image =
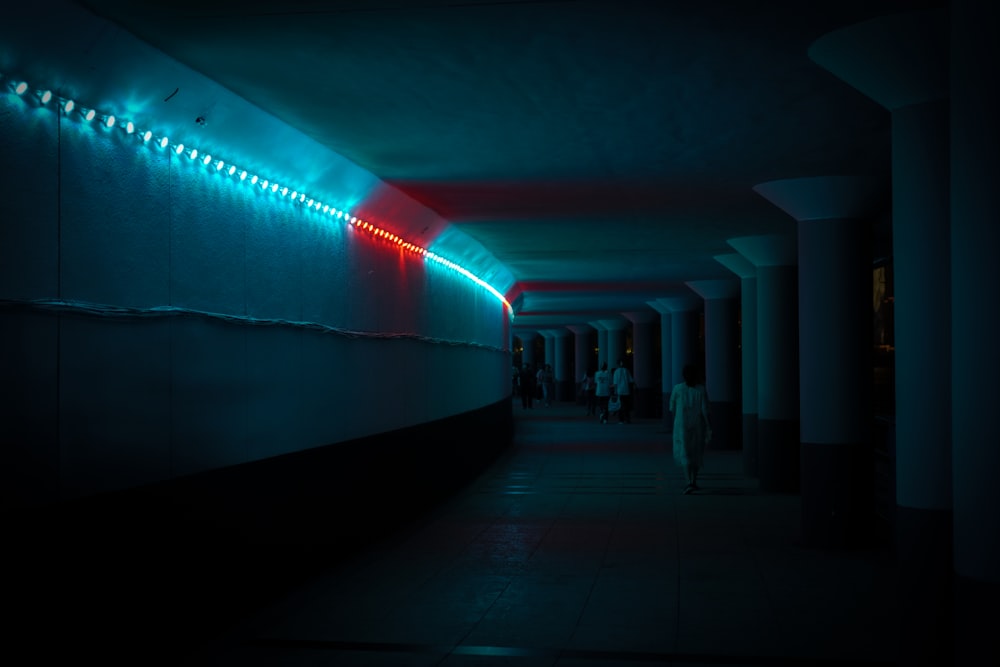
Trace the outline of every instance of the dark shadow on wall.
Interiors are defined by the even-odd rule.
[[[5,590],[18,619],[7,627],[10,637],[29,643],[37,657],[49,647],[73,645],[77,655],[92,653],[113,661],[117,650],[125,658],[141,645],[143,664],[169,663],[282,593],[381,540],[392,539],[417,519],[467,485],[509,447],[513,434],[511,399],[481,409],[413,427],[102,496],[4,517],[8,562]]]

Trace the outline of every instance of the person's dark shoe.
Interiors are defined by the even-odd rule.
[[[695,489],[692,485],[689,485],[684,489],[683,494],[686,495],[692,494]]]

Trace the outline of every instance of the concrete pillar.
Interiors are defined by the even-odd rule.
[[[1000,449],[994,416],[1000,403],[1000,349],[993,334],[999,329],[997,306],[1000,302],[1000,265],[995,254],[1000,245],[1000,170],[997,156],[1000,152],[1000,93],[996,65],[1000,60],[997,36],[1000,28],[996,3],[956,0],[951,3],[950,205],[952,273],[952,468],[953,480],[955,623],[955,665],[976,664],[985,656],[1000,657],[1000,604],[1000,484],[996,478],[1000,467]]]
[[[663,427],[668,431],[672,431],[672,417],[669,411],[669,399],[672,388],[673,371],[672,366],[672,334],[671,311],[668,307],[658,301],[651,301],[647,304],[660,314],[660,332],[661,366],[660,373],[661,383],[660,402]]]
[[[538,336],[537,331],[519,330],[515,333],[521,341],[522,347],[521,359],[523,364],[528,364],[531,369],[535,367],[536,360],[534,351],[535,345],[535,340]]]
[[[951,396],[951,310],[949,201],[948,11],[942,9],[886,16],[832,32],[817,40],[808,51],[814,61],[892,112],[892,188],[896,403],[896,494],[895,533],[901,580],[901,612],[905,631],[899,657],[905,664],[944,664],[953,658],[952,606],[953,548],[951,409],[941,397]]]
[[[739,362],[739,335],[738,330],[739,298],[739,281],[732,279],[690,281],[685,284],[704,299],[705,355],[705,373],[706,387],[711,406],[713,434],[711,449],[740,449]]]
[[[669,410],[669,397],[673,387],[684,380],[682,374],[684,365],[692,363],[704,369],[704,355],[700,343],[700,318],[704,301],[691,291],[681,295],[657,299],[657,303],[669,312],[670,336],[670,349],[663,352],[670,355],[669,375],[663,378],[665,399],[664,408],[664,419],[670,432],[673,430],[673,415]]]
[[[884,184],[867,179],[840,176],[790,179],[760,184],[753,189],[798,221],[800,440],[800,467],[803,544],[837,549],[869,543],[874,519],[874,462],[871,437],[874,418],[871,407],[872,369],[872,332],[871,305],[873,260],[871,244],[871,223]]]
[[[588,325],[571,325],[567,327],[573,334],[574,368],[574,390],[578,387],[586,373],[593,374],[598,369],[592,367],[593,347],[591,339],[594,328]]]
[[[546,329],[538,332],[543,337],[544,343],[544,358],[541,360],[543,365],[548,364],[554,367],[555,353],[555,331]]]
[[[672,348],[671,353],[671,366],[672,376],[669,382],[665,382],[665,392],[669,394],[673,386],[683,381],[682,372],[685,364],[694,363],[704,370],[704,356],[700,343],[700,317],[703,305],[702,299],[693,293],[684,295],[658,299],[658,303],[670,310]]]
[[[654,325],[657,314],[653,310],[622,313],[632,324],[632,372],[636,386],[633,396],[633,418],[651,418],[655,415],[653,389],[655,379],[654,358]]]
[[[608,361],[608,331],[604,324],[600,321],[595,320],[588,323],[597,331],[598,345],[598,351],[597,368],[595,371],[600,369],[606,362],[610,368]]]
[[[740,278],[740,338],[742,434],[743,472],[747,478],[758,478],[758,444],[757,353],[757,272],[752,263],[737,252],[714,256],[716,260]]]
[[[619,359],[626,361],[626,366],[630,362],[626,353],[626,340],[625,331],[629,321],[623,318],[610,318],[600,320],[600,324],[607,333],[607,350],[605,359],[607,362],[609,371],[617,367]]]
[[[762,492],[799,492],[799,450],[798,289],[796,236],[792,235],[769,234],[728,239],[728,244],[754,265],[757,271],[758,415],[758,477]]]
[[[576,397],[576,383],[574,379],[572,339],[571,332],[567,329],[551,330],[553,353],[553,368],[555,376],[555,395],[554,400],[558,402],[574,402]]]

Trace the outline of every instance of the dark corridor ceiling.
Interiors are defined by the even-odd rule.
[[[794,221],[754,191],[752,186],[776,179],[849,173],[888,178],[890,113],[810,60],[809,44],[830,31],[880,15],[915,9],[919,3],[869,0],[648,2],[325,0],[199,0],[85,0],[82,4],[332,149],[437,212],[488,250],[518,281],[508,297],[518,297],[515,327],[545,329],[648,308],[647,301],[688,292],[684,281],[736,277],[714,257],[735,252],[726,239],[755,234],[795,231]]]

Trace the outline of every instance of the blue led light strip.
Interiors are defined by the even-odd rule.
[[[111,129],[117,128],[129,135],[137,138],[141,145],[150,145],[171,150],[179,156],[185,156],[204,165],[226,173],[242,182],[255,186],[260,193],[272,193],[321,212],[369,234],[397,245],[400,249],[420,255],[455,271],[487,290],[503,303],[509,315],[513,312],[510,304],[499,291],[461,266],[402,238],[370,222],[359,218],[344,210],[333,207],[307,194],[256,174],[252,174],[236,165],[182,143],[172,143],[167,136],[156,135],[153,131],[138,129],[133,122],[80,105],[74,100],[60,97],[46,89],[32,89],[26,82],[7,79],[7,88],[19,97],[34,96],[42,106],[55,105],[61,113],[67,116],[78,115],[88,122],[96,121]]]

